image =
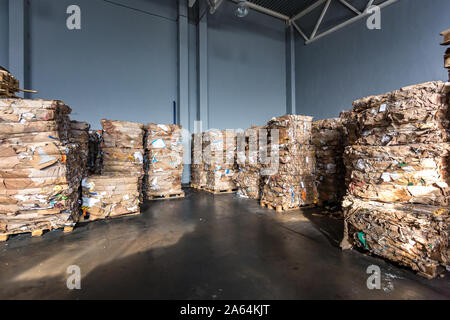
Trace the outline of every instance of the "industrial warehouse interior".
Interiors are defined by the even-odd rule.
[[[169,316],[279,318],[276,300],[450,300],[450,0],[0,0],[0,300],[177,300]]]

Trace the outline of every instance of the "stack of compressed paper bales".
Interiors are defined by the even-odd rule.
[[[339,206],[346,191],[345,186],[345,168],[343,160],[344,146],[344,129],[341,121],[339,118],[316,121],[312,123],[312,143],[316,148],[316,180],[318,195],[318,206],[332,207]]]
[[[264,127],[257,126],[253,126],[245,131],[242,142],[245,147],[240,150],[240,137],[237,138],[238,146],[237,156],[238,172],[233,176],[233,180],[238,188],[237,194],[242,197],[254,199],[260,199],[261,197],[262,186],[261,167],[261,161],[259,161],[259,137],[260,133],[267,134]]]
[[[181,182],[183,170],[184,148],[182,142],[182,133],[181,126],[175,125],[166,125],[149,123],[146,128],[147,130],[146,156],[148,160],[148,167],[146,180],[145,184],[146,196],[149,200],[184,197],[184,192],[182,189]]]
[[[102,166],[102,174],[113,175],[135,176],[143,178],[144,173],[144,138],[145,134],[144,125],[139,123],[123,121],[117,121],[102,119],[101,122],[103,130],[102,143],[101,149],[103,161]]]
[[[441,266],[448,266],[449,214],[448,183],[449,143],[449,107],[442,82],[429,82],[403,88],[384,95],[368,97],[354,102],[352,111],[343,113],[344,123],[349,133],[350,146],[345,149],[344,159],[347,170],[348,188],[343,204],[345,223],[344,239],[341,246],[345,249],[356,246],[411,268],[429,277],[436,276]]]
[[[138,123],[121,121],[117,121],[102,119],[103,135],[91,136],[92,147],[95,151],[95,144],[98,138],[101,143],[102,166],[101,175],[92,175],[82,181],[82,198],[83,220],[91,221],[139,213],[139,204],[142,200],[142,183],[144,172],[144,139],[145,133],[143,125]],[[95,169],[98,155],[95,155],[94,168]]]
[[[0,233],[5,237],[10,234],[26,232],[34,232],[64,227],[72,227],[79,219],[79,187],[83,173],[81,152],[78,144],[70,143],[71,133],[71,124],[69,116],[72,110],[61,101],[51,100],[0,99],[0,181]]]
[[[82,182],[83,212],[84,220],[94,221],[100,219],[112,218],[121,216],[139,214],[140,210],[140,184],[139,177],[122,175],[118,176],[98,175],[94,175],[89,177],[84,178]]]
[[[0,98],[14,98],[17,91],[18,92],[19,90],[19,81],[12,76],[7,70],[1,67],[0,68]]]
[[[261,201],[261,205],[265,205],[280,211],[287,210],[317,203],[317,190],[315,184],[315,159],[314,146],[311,145],[311,135],[312,117],[296,115],[286,115],[281,117],[272,119],[267,125],[270,146],[267,156],[273,159],[273,154],[276,158],[277,163],[263,164],[263,175],[266,171],[269,175],[265,179]],[[278,146],[278,157],[272,151],[273,148]]]
[[[209,130],[203,133],[203,156],[207,178],[205,190],[212,193],[226,193],[233,192],[236,188],[233,177],[237,170],[236,163],[236,132],[232,130]]]
[[[195,134],[192,134],[191,157],[191,187],[201,189],[206,186],[207,178],[207,173],[205,169],[205,165],[203,161],[203,156],[202,141],[203,133],[199,133]]]

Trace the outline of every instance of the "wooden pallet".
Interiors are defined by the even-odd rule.
[[[209,193],[214,194],[230,194],[235,193],[239,190],[237,188],[231,189],[218,190],[210,189],[205,187],[201,190],[203,190]]]
[[[84,223],[100,221],[105,220],[115,219],[129,217],[136,216],[141,214],[140,212],[136,212],[134,213],[126,214],[118,216],[111,216],[101,219],[103,218],[101,218],[94,220],[85,219],[85,217],[84,216],[80,216],[78,223]]]
[[[38,237],[42,236],[45,232],[50,231],[52,231],[62,229],[64,233],[68,233],[73,231],[74,227],[75,226],[67,226],[62,228],[46,229],[41,229],[30,231],[24,231],[26,232],[19,231],[8,233],[0,234],[0,242],[4,242],[8,240],[10,236],[20,234],[32,233],[31,234],[32,237]]]
[[[179,191],[181,192],[176,192],[164,195],[148,195],[148,197],[147,199],[151,201],[162,200],[167,200],[183,198],[185,197],[185,195],[184,191]]]
[[[191,183],[190,186],[192,188],[199,190],[203,190],[206,188],[203,186],[199,186],[195,184]]]
[[[291,207],[276,206],[276,207],[272,205],[272,203],[267,202],[263,200],[260,201],[260,206],[262,207],[266,207],[271,210],[275,210],[277,212],[283,212],[296,210],[310,208],[314,207],[314,205],[307,205],[303,206]]]

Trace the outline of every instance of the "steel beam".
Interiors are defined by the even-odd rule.
[[[204,1],[201,1],[199,7],[199,15],[201,18],[198,24],[198,88],[199,110],[199,119],[202,123],[203,130],[209,129],[209,121],[208,98],[208,41],[207,35],[208,21],[208,14],[203,12],[207,9]]]
[[[294,28],[291,24],[286,30],[286,114],[296,114],[296,102],[295,67],[295,39]]]
[[[305,42],[305,44],[309,44],[323,37],[343,28],[350,24],[351,24],[367,16],[368,16],[368,14],[366,10],[359,15],[352,18],[318,35],[317,35],[313,38],[311,38]],[[388,6],[397,2],[399,0],[388,0],[378,5],[378,7],[383,8]]]

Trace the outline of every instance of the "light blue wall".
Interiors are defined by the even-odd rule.
[[[234,129],[241,128],[245,129],[253,125],[263,125],[274,116],[278,116],[286,113],[285,24],[280,20],[252,11],[243,20],[234,16],[235,6],[228,1],[225,1],[214,15],[208,17],[208,89],[209,111],[209,127],[223,129],[227,128]]]
[[[73,108],[73,118],[90,122],[94,127],[98,128],[100,119],[105,118],[142,122],[173,123],[173,101],[177,99],[177,24],[176,20],[177,8],[175,1],[153,0],[114,1],[134,8],[127,8],[100,0],[32,0],[30,8],[30,33],[31,87],[41,92],[33,98],[62,99]],[[73,3],[79,5],[82,13],[82,30],[69,31],[66,27],[66,8]]]
[[[0,65],[8,69],[8,49],[9,36],[8,34],[9,30],[8,23],[9,25],[8,12],[9,8],[8,4],[8,0],[0,0]]]
[[[340,111],[350,109],[354,100],[368,95],[388,92],[406,85],[434,80],[446,80],[448,76],[443,64],[444,47],[440,46],[441,39],[440,32],[450,27],[450,0],[400,0],[399,2],[382,9],[381,13],[382,23],[382,30],[367,30],[365,19],[361,20],[306,46],[302,38],[298,37],[296,44],[296,85],[297,113],[311,115],[319,119],[338,116]]]

